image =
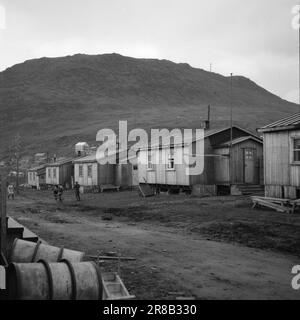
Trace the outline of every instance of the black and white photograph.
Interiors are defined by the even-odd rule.
[[[171,315],[199,316],[201,301],[300,300],[300,2],[296,0],[209,0],[0,0],[0,301],[0,306],[19,300],[94,300],[104,306],[97,315],[102,318]],[[152,300],[143,310],[137,303]]]

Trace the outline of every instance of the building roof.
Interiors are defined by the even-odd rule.
[[[40,166],[33,167],[27,170],[30,171],[37,171],[45,168],[47,164],[42,164],[44,165],[38,165]]]
[[[50,167],[59,166],[66,164],[73,161],[73,158],[69,158],[67,159],[63,159],[52,163],[48,163],[47,162],[46,167]]]
[[[73,163],[77,163],[90,162],[95,162],[96,160],[96,153],[92,153],[92,154],[82,157],[73,159]]]
[[[260,138],[252,136],[242,136],[244,137],[239,137],[235,139],[232,140],[232,143],[230,140],[220,144],[220,145],[215,146],[215,148],[225,147],[229,147],[231,144],[233,145],[241,143],[250,139],[262,144],[263,144],[263,142]]]
[[[299,129],[300,127],[300,113],[297,113],[284,118],[258,129],[258,132],[264,132],[277,131],[288,130]]]
[[[111,159],[117,155],[118,155],[119,160],[123,160],[126,159],[129,153],[128,150],[121,150],[123,151],[113,153],[105,157],[102,157],[101,159],[97,159],[97,153],[90,154],[90,155],[78,158],[73,159],[73,163],[87,163],[96,162],[99,160],[106,158],[108,163],[110,159]],[[128,157],[133,159],[133,155],[132,155]]]
[[[231,129],[230,125],[225,127],[212,129],[205,130],[204,137],[205,135],[205,138],[209,137],[216,134],[220,133],[227,130]],[[245,132],[246,134],[247,132],[249,136],[258,137],[255,134],[246,129],[240,127],[236,125],[233,125],[233,128],[235,128]]]
[[[208,129],[204,131],[204,138],[208,138],[216,134],[218,134],[224,131],[231,129],[230,125],[226,127],[216,128],[212,129]],[[149,147],[140,148],[140,150],[146,150],[162,148],[168,148],[171,146],[169,145],[161,145],[157,144],[153,146],[151,146],[151,144],[147,146]],[[236,125],[235,125],[232,127],[240,130],[248,134],[248,138],[249,136],[259,139],[255,134],[247,130]],[[186,145],[190,145],[188,144],[181,143],[179,144],[171,144],[172,147],[178,147]],[[199,139],[193,138],[192,143],[201,140]],[[166,139],[169,139],[169,142],[172,135],[169,135]]]

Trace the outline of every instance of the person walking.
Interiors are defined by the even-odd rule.
[[[11,184],[9,184],[7,188],[8,198],[8,199],[12,198],[10,199],[14,200],[14,186]]]
[[[59,200],[58,199],[58,193],[59,189],[58,191],[58,185],[55,185],[53,191],[53,193],[55,201]]]
[[[75,196],[77,201],[78,201],[82,200],[80,198],[80,186],[77,181],[74,186]]]
[[[63,191],[63,186],[61,185],[59,185],[58,190],[58,199],[61,203],[62,201],[62,197],[63,193],[64,189]]]

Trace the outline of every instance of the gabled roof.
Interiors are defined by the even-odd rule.
[[[258,129],[258,132],[264,132],[277,131],[288,130],[299,129],[300,127],[300,113],[297,113],[284,118]]]
[[[238,144],[248,140],[253,140],[259,143],[263,144],[263,142],[260,138],[252,136],[242,136],[244,137],[239,137],[235,139],[232,140],[232,142],[230,140],[220,144],[220,145],[215,146],[215,148],[225,147],[229,147],[231,144],[232,143],[232,145]]]
[[[208,138],[212,136],[220,133],[227,130],[229,130],[232,128],[229,126],[225,127],[211,129],[208,129],[204,131],[204,138]],[[168,148],[171,146],[169,145],[158,145],[158,144],[153,146],[152,147],[151,144],[147,147],[142,148],[139,150],[146,150],[162,148]],[[250,136],[254,138],[259,139],[255,134],[247,130],[236,125],[233,126],[233,127],[246,133],[248,137]],[[186,145],[190,145],[188,144],[181,143],[179,144],[172,144],[171,147],[178,147]],[[201,139],[195,139],[195,137],[192,141],[192,143],[197,141]],[[172,136],[170,136],[166,138],[166,140],[170,138]]]
[[[47,163],[46,166],[46,167],[50,167],[59,166],[66,164],[73,161],[73,158],[67,158],[69,159],[65,159],[51,163]]]
[[[210,129],[206,130],[204,134],[205,138],[209,137],[222,132],[228,130],[229,130],[232,128],[229,126],[225,127],[213,129]],[[234,126],[232,127],[240,130],[246,133],[250,136],[257,137],[254,133],[251,132],[246,129],[240,127],[236,125],[232,125]]]

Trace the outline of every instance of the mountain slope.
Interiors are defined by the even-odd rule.
[[[138,59],[112,54],[91,56],[78,54],[73,56],[58,58],[45,58],[30,60],[12,67],[0,73],[0,146],[3,151],[15,133],[19,132],[22,137],[24,152],[47,151],[67,154],[71,152],[73,144],[79,140],[94,142],[97,130],[105,127],[117,129],[119,120],[128,120],[129,128],[140,127],[147,129],[154,127],[177,127],[192,128],[199,127],[200,120],[205,119],[207,105],[211,103],[212,109],[211,116],[214,127],[228,124],[230,100],[230,78],[193,68],[187,64],[176,64],[168,60]],[[233,79],[233,112],[235,122],[252,130],[260,126],[297,111],[297,105],[285,101],[267,91],[248,79],[236,75]]]

